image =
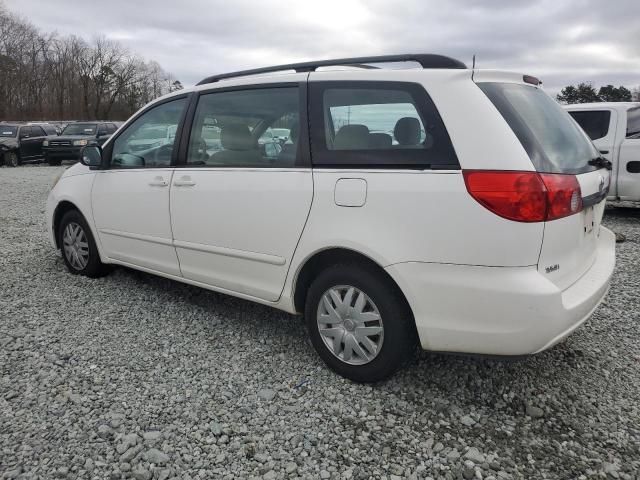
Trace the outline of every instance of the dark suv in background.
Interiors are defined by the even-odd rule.
[[[97,145],[101,146],[117,129],[115,122],[78,122],[76,123],[69,123],[64,129],[59,136],[46,139],[43,144],[44,157],[49,165],[60,165],[62,160],[78,160],[82,147],[89,145]]]
[[[3,164],[7,166],[14,167],[19,165],[24,162],[41,160],[44,156],[42,148],[47,134],[41,125],[30,125],[14,123],[0,123],[0,159]]]

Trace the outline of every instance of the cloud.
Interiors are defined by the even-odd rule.
[[[255,1],[184,0],[170,3],[151,1],[111,0],[107,6],[93,2],[74,0],[47,2],[36,0],[4,0],[10,9],[28,19],[41,29],[90,38],[99,34],[118,40],[143,57],[155,60],[187,85],[214,73],[302,60],[389,53],[421,52],[451,55],[469,64],[474,53],[479,67],[521,71],[541,77],[550,91],[580,81],[640,86],[640,3],[636,0],[618,0],[614,4],[597,0],[457,0],[443,1],[407,0],[398,3],[385,0],[326,0],[315,2],[267,0]]]

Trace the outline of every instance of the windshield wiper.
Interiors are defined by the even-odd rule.
[[[589,161],[588,164],[600,168],[606,168],[607,170],[611,170],[612,168],[612,163],[608,160],[605,158],[601,156],[594,158]]]

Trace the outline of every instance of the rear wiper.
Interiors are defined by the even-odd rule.
[[[588,164],[600,168],[606,168],[607,170],[611,170],[612,168],[612,163],[608,160],[605,158],[601,156],[594,158],[589,161]]]

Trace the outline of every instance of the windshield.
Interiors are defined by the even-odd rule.
[[[552,173],[568,173],[577,174],[595,170],[595,166],[589,165],[589,161],[599,156],[598,151],[578,125],[561,106],[541,89],[521,84],[497,83],[479,83],[478,85],[500,112],[522,144],[537,171]]]
[[[70,124],[63,130],[62,135],[95,135],[97,124]]]
[[[17,134],[18,127],[14,126],[12,126],[0,125],[0,137],[15,137]]]
[[[167,137],[168,125],[149,125],[143,127],[131,137],[131,140],[154,140],[163,139]]]

